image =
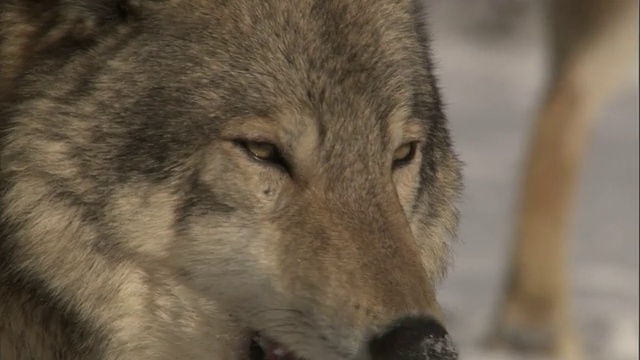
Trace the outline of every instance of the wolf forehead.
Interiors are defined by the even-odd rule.
[[[65,99],[99,95],[112,98],[125,109],[133,100],[138,101],[133,108],[140,109],[149,103],[164,101],[167,112],[179,103],[183,109],[199,110],[228,118],[250,114],[265,115],[283,109],[293,109],[326,116],[322,121],[342,120],[356,116],[383,119],[399,108],[417,118],[428,118],[427,110],[438,110],[438,98],[432,83],[419,1],[360,1],[302,0],[293,2],[278,0],[218,1],[188,0],[160,1],[137,1],[130,6],[131,19],[118,23],[109,12],[122,13],[118,6],[129,2],[100,0],[101,6],[93,5],[64,21],[77,25],[77,16],[98,16],[90,21],[100,27],[91,40],[81,43],[84,49],[75,52],[66,50],[76,44],[63,43],[67,37],[50,34],[65,58],[47,65],[53,74],[47,78],[66,89]],[[55,74],[64,74],[64,79],[56,78]],[[11,36],[10,26],[4,33]],[[40,74],[33,78],[40,80],[44,77]],[[59,25],[52,33],[65,27]],[[82,4],[86,1],[69,1]]]
[[[213,107],[221,118],[230,119],[245,115],[269,115],[286,110],[296,116],[305,115],[328,128],[339,128],[329,123],[337,121],[348,134],[349,120],[358,117],[371,122],[356,122],[360,128],[352,130],[366,133],[368,126],[382,125],[395,111],[417,119],[430,120],[441,115],[438,95],[433,87],[424,32],[419,26],[421,13],[408,1],[389,5],[368,1],[323,1],[311,2],[261,1],[246,5],[231,5],[215,9],[212,13],[203,12],[194,19],[189,16],[177,17],[176,22],[188,18],[189,24],[149,31],[149,43],[157,43],[151,38],[164,36],[171,41],[161,48],[144,46],[130,57],[140,59],[138,66],[149,66],[148,81],[137,82],[142,86],[153,87],[152,91],[139,91],[151,101],[181,94],[193,102],[191,109],[199,109],[210,112]],[[390,7],[401,7],[403,12],[391,11]],[[169,89],[170,94],[163,93],[162,88]]]
[[[38,118],[38,128],[50,128],[47,137],[61,129],[74,127],[63,134],[67,143],[83,143],[74,150],[82,157],[101,148],[113,158],[122,148],[123,167],[136,171],[135,154],[147,158],[139,163],[161,170],[169,162],[197,144],[198,139],[205,142],[231,120],[245,116],[277,117],[284,111],[296,117],[313,119],[322,137],[324,128],[332,132],[333,142],[345,144],[344,137],[369,136],[378,143],[385,134],[394,110],[420,121],[430,136],[429,145],[435,154],[448,151],[449,141],[429,58],[420,0],[378,1],[299,0],[295,2],[280,0],[217,1],[187,0],[129,2],[100,0],[100,11],[85,5],[83,14],[70,17],[77,25],[77,16],[98,18],[88,22],[99,26],[99,31],[81,33],[92,41],[72,42],[66,37],[50,37],[61,50],[34,68],[22,80],[22,89],[36,105],[23,106],[17,117],[27,124]],[[112,14],[126,15],[126,19],[114,20]],[[120,2],[131,8],[118,9]],[[67,2],[82,4],[87,2],[78,0]]]
[[[419,15],[403,2],[387,7],[403,7],[405,11],[398,13],[373,2],[322,1],[294,3],[279,1],[263,1],[255,4],[257,8],[247,12],[234,8],[214,14],[205,20],[207,27],[202,33],[204,37],[196,46],[209,43],[207,55],[213,60],[211,67],[224,78],[215,84],[225,84],[233,90],[242,89],[249,102],[260,103],[262,99],[279,99],[280,105],[290,107],[309,102],[319,107],[339,104],[348,100],[350,107],[361,105],[382,112],[394,106],[410,104],[415,91],[427,85],[426,59],[421,52],[425,45],[420,43],[418,32],[411,26]],[[215,16],[230,17],[233,21],[217,20]],[[336,109],[325,108],[320,110],[331,111]],[[415,81],[423,80],[419,87]],[[217,27],[218,21],[222,28]]]

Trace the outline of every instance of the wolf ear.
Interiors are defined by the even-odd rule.
[[[54,3],[53,7],[58,9],[58,14],[70,18],[83,19],[88,23],[97,26],[113,25],[119,22],[126,22],[134,19],[137,14],[137,7],[132,0],[49,0],[45,2]]]
[[[130,21],[136,17],[137,7],[133,5],[134,0],[5,0],[0,7],[0,35],[4,35],[0,41],[8,41],[12,35],[20,35],[31,37],[30,41],[40,41],[52,43],[57,40],[87,38],[119,24]]]
[[[139,0],[0,0],[0,83],[6,86],[10,81],[31,65],[34,60],[59,56],[68,56],[76,50],[89,47],[100,38],[137,19],[140,10],[136,4]]]

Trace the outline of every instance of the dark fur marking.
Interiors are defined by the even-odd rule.
[[[19,269],[13,266],[16,256],[9,233],[16,227],[4,221],[0,221],[0,328],[10,325],[4,322],[11,316],[6,313],[7,309],[2,303],[8,299],[21,299],[20,305],[25,313],[31,315],[30,321],[41,325],[39,329],[53,338],[59,336],[60,338],[56,349],[52,349],[56,354],[56,358],[74,360],[102,358],[102,350],[98,344],[105,344],[97,339],[102,336],[102,331],[84,319],[50,289],[47,283],[39,279],[38,275],[26,269]],[[18,354],[25,355],[18,348]]]
[[[210,213],[217,213],[222,214],[234,212],[235,208],[220,201],[220,199],[211,191],[210,187],[203,183],[199,178],[199,174],[195,173],[190,176],[187,180],[181,191],[184,191],[183,201],[178,206],[175,213],[177,214],[174,226],[176,232],[179,234],[187,231],[189,218],[199,215],[206,215]]]

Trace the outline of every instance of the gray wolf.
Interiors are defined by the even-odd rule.
[[[461,190],[460,162],[454,152],[430,58],[428,38],[419,1],[331,0],[50,0],[42,1],[4,0],[0,5],[0,121],[2,125],[0,193],[0,358],[5,359],[232,359],[457,359],[456,351],[443,325],[435,290],[449,263],[448,242],[456,227],[455,202]]]
[[[593,120],[601,108],[624,83],[633,66],[637,66],[638,40],[638,0],[554,0],[547,3],[550,58],[548,84],[534,125],[520,193],[520,202],[514,238],[515,242],[503,295],[497,310],[490,341],[491,346],[507,346],[526,351],[541,350],[558,360],[577,360],[585,357],[582,341],[572,318],[570,275],[568,268],[570,249],[568,240],[571,235],[575,199],[583,161]]]

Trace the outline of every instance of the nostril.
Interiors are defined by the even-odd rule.
[[[373,360],[454,360],[458,359],[457,351],[453,345],[447,332],[443,326],[438,322],[430,318],[420,317],[411,317],[400,320],[394,324],[382,334],[375,337],[370,341],[369,348]]]

